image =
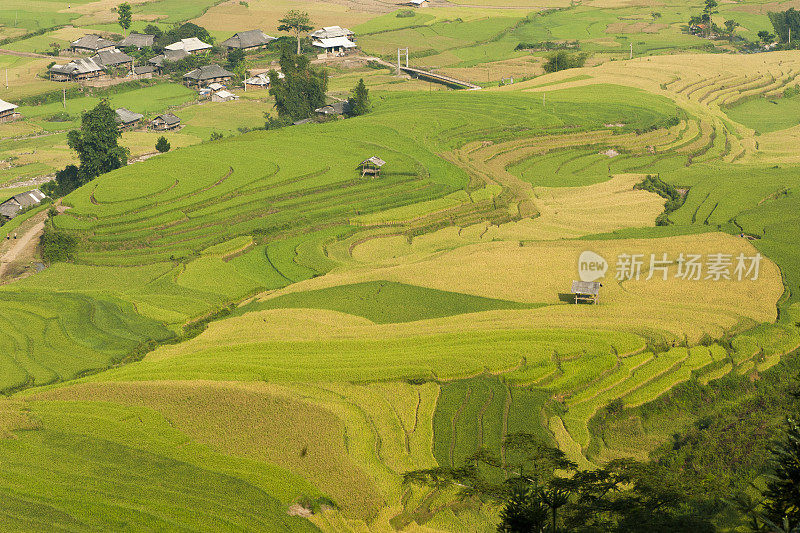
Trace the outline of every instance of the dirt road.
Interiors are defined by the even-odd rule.
[[[46,212],[37,215],[38,220],[35,224],[22,234],[17,233],[17,239],[13,239],[15,229],[11,233],[11,247],[0,254],[0,281],[4,278],[9,265],[20,257],[33,255],[35,248],[38,244],[39,238],[43,232],[45,224]]]

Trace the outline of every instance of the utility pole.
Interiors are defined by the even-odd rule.
[[[629,59],[632,59],[632,41],[630,44],[630,52]]]
[[[62,88],[63,92],[62,100],[63,108],[66,109],[66,88],[64,87]]]
[[[543,107],[545,107],[546,101],[546,93],[544,92],[543,91],[542,102]]]
[[[5,82],[6,88],[8,91],[9,86],[8,77],[8,70],[6,67],[5,72]]]

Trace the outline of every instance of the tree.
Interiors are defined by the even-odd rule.
[[[56,173],[54,180],[44,183],[41,187],[42,192],[53,198],[64,196],[69,193],[78,188],[81,184],[78,167],[74,165],[69,165]]]
[[[144,33],[147,34],[152,35],[156,38],[158,38],[162,36],[163,35],[163,31],[157,26],[153,24],[148,24],[144,29]]]
[[[775,36],[768,31],[766,30],[762,30],[757,33],[757,34],[759,38],[765,45],[774,42]]]
[[[371,105],[369,97],[369,92],[365,85],[363,78],[362,77],[352,91],[352,95],[348,100],[349,108],[348,115],[355,116],[363,115],[370,112],[371,108]]]
[[[311,68],[308,57],[294,54],[290,49],[283,49],[280,61],[281,70],[285,76],[281,79],[275,69],[269,72],[271,83],[269,92],[275,99],[275,107],[281,119],[286,119],[292,122],[310,117],[316,109],[324,105],[328,79],[327,73],[323,70]]]
[[[739,23],[734,20],[726,20],[725,19],[724,24],[726,31],[729,36],[732,36],[736,28],[739,27]]]
[[[295,35],[297,42],[297,49],[296,54],[300,55],[301,51],[300,36],[301,33],[306,33],[312,30],[313,27],[308,13],[295,10],[291,10],[283,17],[285,18],[279,20],[280,25],[276,28],[280,31],[292,33]]]
[[[546,73],[550,73],[572,68],[579,68],[584,66],[586,59],[586,54],[576,54],[572,55],[562,50],[550,55],[543,67]]]
[[[245,52],[241,49],[232,48],[228,52],[227,56],[228,62],[228,66],[230,70],[236,69],[237,66],[245,61]]]
[[[158,139],[155,145],[155,148],[158,152],[163,153],[167,152],[172,148],[166,137],[162,136],[158,138]]]
[[[764,515],[771,525],[791,528],[800,526],[800,425],[797,420],[790,418],[787,422],[787,427],[784,439],[773,446],[771,450],[772,454],[773,471],[763,494],[765,498]]]
[[[536,492],[525,485],[514,487],[508,500],[500,514],[501,520],[496,530],[500,533],[538,533],[544,530],[548,516],[548,511]]]
[[[130,28],[132,20],[132,10],[131,6],[128,2],[124,2],[118,6],[117,13],[118,11],[118,23],[125,32]]]
[[[99,175],[124,166],[127,162],[128,150],[117,143],[121,135],[117,125],[115,112],[111,109],[107,100],[103,100],[94,108],[82,115],[81,130],[73,130],[68,133],[67,139],[69,147],[76,151],[80,162],[78,173],[80,184],[90,181]]]

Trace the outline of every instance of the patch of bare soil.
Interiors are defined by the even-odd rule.
[[[291,516],[297,516],[305,518],[309,518],[313,515],[313,511],[305,507],[298,503],[295,503],[288,508],[287,514]]]

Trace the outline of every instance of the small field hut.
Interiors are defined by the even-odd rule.
[[[602,285],[598,282],[594,281],[590,282],[584,281],[573,281],[572,283],[571,292],[574,297],[574,301],[576,304],[582,301],[597,304],[599,300],[599,290]]]
[[[375,156],[373,156],[365,160],[360,163],[359,168],[361,172],[362,177],[369,175],[373,177],[380,177],[381,168],[387,163],[385,161]]]

